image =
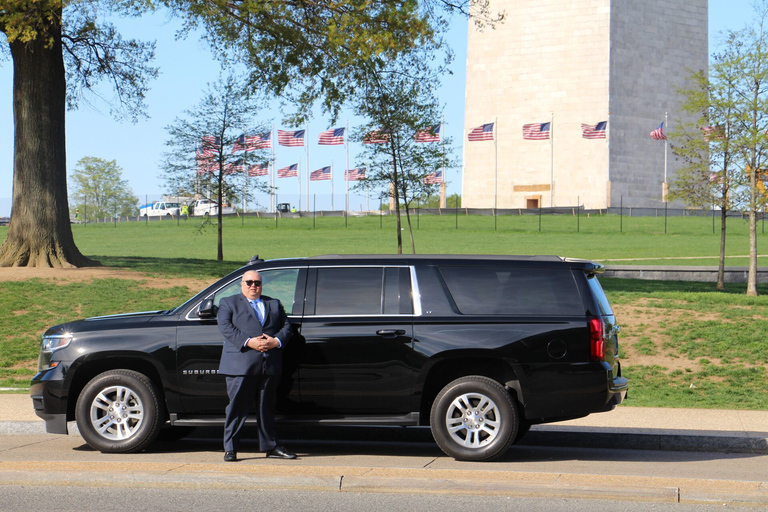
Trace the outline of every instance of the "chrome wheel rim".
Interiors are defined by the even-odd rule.
[[[141,427],[143,423],[145,413],[143,404],[136,391],[124,386],[112,386],[102,390],[94,399],[90,407],[90,418],[91,424],[96,433],[106,439],[116,441],[125,440],[136,434]]]
[[[445,418],[445,424],[451,439],[462,446],[474,449],[485,447],[494,441],[498,435],[501,425],[501,417],[499,408],[492,399],[480,393],[465,393],[454,399],[449,406]]]

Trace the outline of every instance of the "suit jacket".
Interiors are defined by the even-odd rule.
[[[275,348],[262,352],[245,347],[245,341],[250,337],[256,337],[264,333],[280,339],[284,348],[293,333],[280,300],[261,295],[265,310],[265,322],[263,328],[249,301],[243,294],[239,294],[224,298],[220,303],[217,318],[218,327],[225,339],[220,362],[219,373],[226,375],[280,375],[282,371],[282,348]]]

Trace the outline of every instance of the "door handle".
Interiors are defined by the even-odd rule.
[[[390,329],[384,329],[376,331],[376,334],[382,336],[394,336],[403,335],[407,332],[405,330],[397,329],[398,330]]]

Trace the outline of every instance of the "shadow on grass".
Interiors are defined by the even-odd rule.
[[[745,295],[747,287],[746,283],[726,283],[726,289],[723,291],[716,290],[716,283],[712,282],[666,281],[643,280],[600,277],[600,282],[603,288],[608,292],[638,292],[642,293],[663,292],[691,292],[702,293],[715,292],[720,293]],[[763,295],[768,294],[768,284],[759,284],[757,288],[759,295]]]
[[[180,276],[200,278],[216,278],[221,277],[245,265],[245,261],[219,261],[204,259],[145,257],[137,257],[109,256],[91,255],[91,257],[101,262],[106,267],[122,267],[141,272],[166,276]]]

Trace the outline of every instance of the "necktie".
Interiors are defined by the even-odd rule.
[[[259,302],[261,301],[253,301],[251,303],[261,324],[264,325],[264,315],[262,311],[261,307],[259,307]]]

